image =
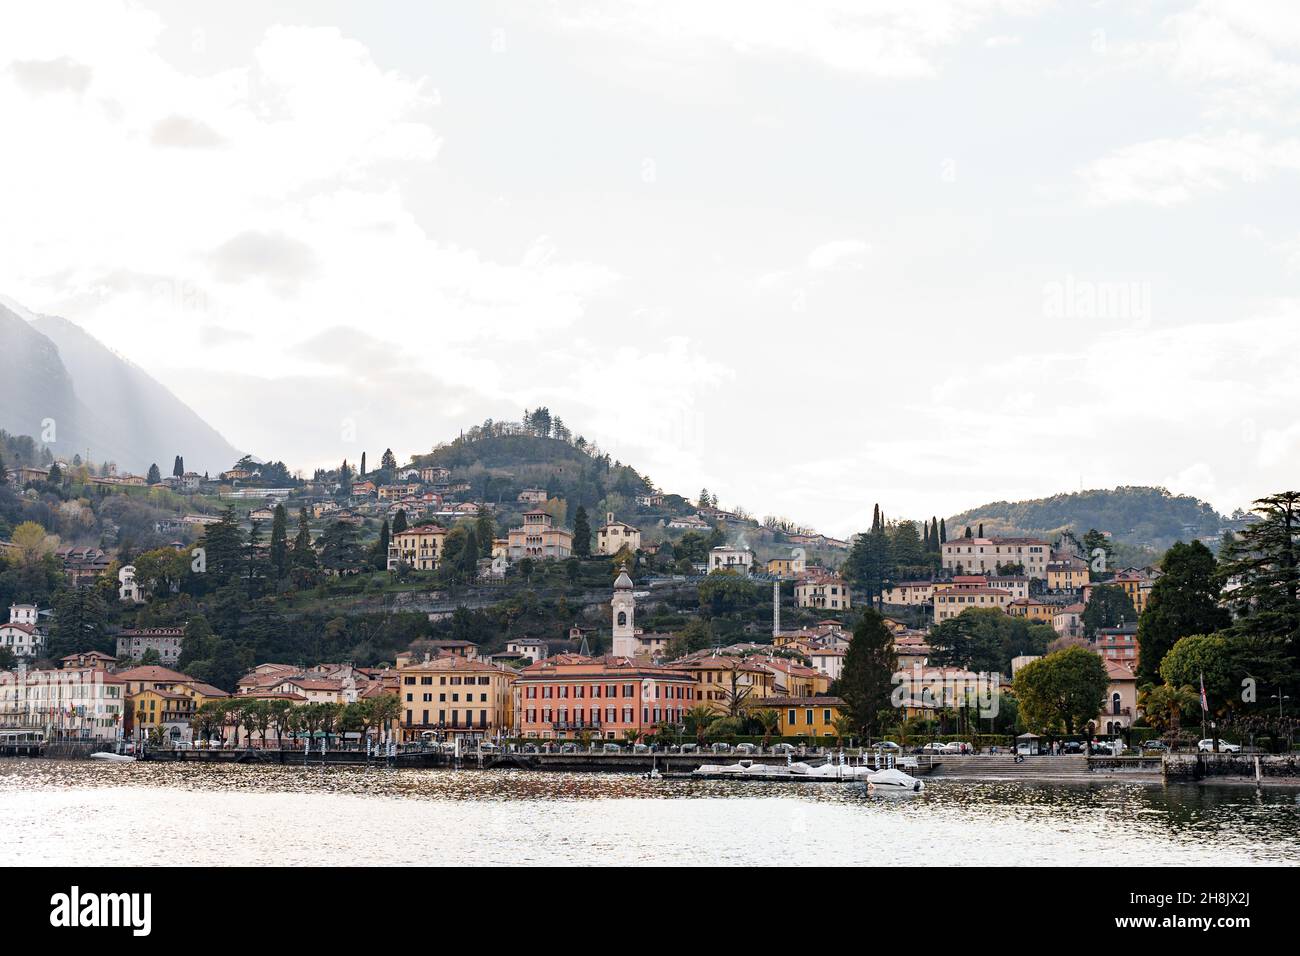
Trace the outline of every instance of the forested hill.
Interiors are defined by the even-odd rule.
[[[580,505],[591,508],[602,502],[620,512],[633,509],[635,496],[651,492],[650,481],[628,465],[615,461],[594,444],[562,432],[562,438],[530,433],[515,423],[485,423],[425,455],[415,456],[412,464],[448,467],[456,479],[469,480],[473,496],[490,501],[510,502],[525,488],[543,488],[550,498],[564,498],[571,510]]]
[[[1231,520],[1218,514],[1210,504],[1188,495],[1175,495],[1160,487],[1125,486],[1109,490],[1101,489],[1062,494],[1046,498],[1015,502],[998,501],[969,510],[946,519],[949,537],[961,534],[968,525],[974,528],[983,523],[985,534],[1032,534],[1048,536],[1067,528],[1081,534],[1090,529],[1110,532],[1119,542],[1163,549],[1176,540],[1218,535]]]

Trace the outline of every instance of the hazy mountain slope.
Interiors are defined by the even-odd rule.
[[[1192,496],[1171,494],[1167,489],[1155,487],[1125,486],[1109,490],[1101,489],[1056,495],[1046,498],[1015,502],[999,501],[977,507],[948,518],[946,523],[949,537],[961,534],[967,525],[975,527],[982,521],[986,534],[1047,534],[1069,528],[1081,534],[1092,528],[1110,532],[1119,541],[1162,548],[1179,539],[1216,535],[1228,520],[1217,513],[1211,505]]]
[[[0,396],[0,426],[12,434],[33,436],[39,443],[49,434],[44,422],[52,420],[54,441],[45,441],[56,454],[86,453],[86,448],[108,450],[108,436],[96,433],[97,418],[79,399],[72,377],[63,363],[57,346],[16,312],[0,303],[0,352],[6,359],[5,383]]]
[[[8,359],[10,380],[0,403],[0,429],[41,438],[43,419],[54,418],[57,428],[54,442],[47,442],[57,456],[88,455],[92,461],[113,460],[124,470],[142,473],[154,462],[167,474],[175,454],[184,455],[187,468],[202,472],[223,470],[240,457],[240,452],[179,399],[145,372],[119,356],[70,321],[58,317],[38,316],[0,302],[0,349]]]

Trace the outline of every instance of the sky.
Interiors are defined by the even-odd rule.
[[[66,316],[163,382],[242,450],[305,470],[391,449],[403,459],[486,419],[513,420],[539,404],[668,491],[692,496],[706,486],[728,505],[846,535],[867,525],[875,502],[890,516],[948,515],[983,502],[1126,484],[1155,484],[1204,498],[1226,512],[1294,484],[1300,463],[1300,224],[1300,16],[1288,2],[1047,3],[1030,0],[791,4],[756,0],[581,3],[99,2],[10,5],[0,9],[0,291],[35,311]]]

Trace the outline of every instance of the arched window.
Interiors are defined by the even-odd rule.
[[[625,611],[619,611],[617,618],[617,624],[621,627],[626,626],[627,622],[627,615]]]
[[[1112,696],[1112,711],[1113,715],[1121,715],[1121,697],[1120,693],[1116,692]]]

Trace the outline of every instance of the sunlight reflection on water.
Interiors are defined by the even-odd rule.
[[[0,796],[8,824],[0,849],[2,864],[209,864],[594,863],[745,864],[784,863],[1033,863],[1051,865],[1300,863],[1300,795],[1291,789],[1173,786],[1107,781],[1055,783],[933,781],[923,795],[874,796],[853,785],[649,780],[622,774],[278,767],[205,764],[101,764],[47,760],[0,760]]]

